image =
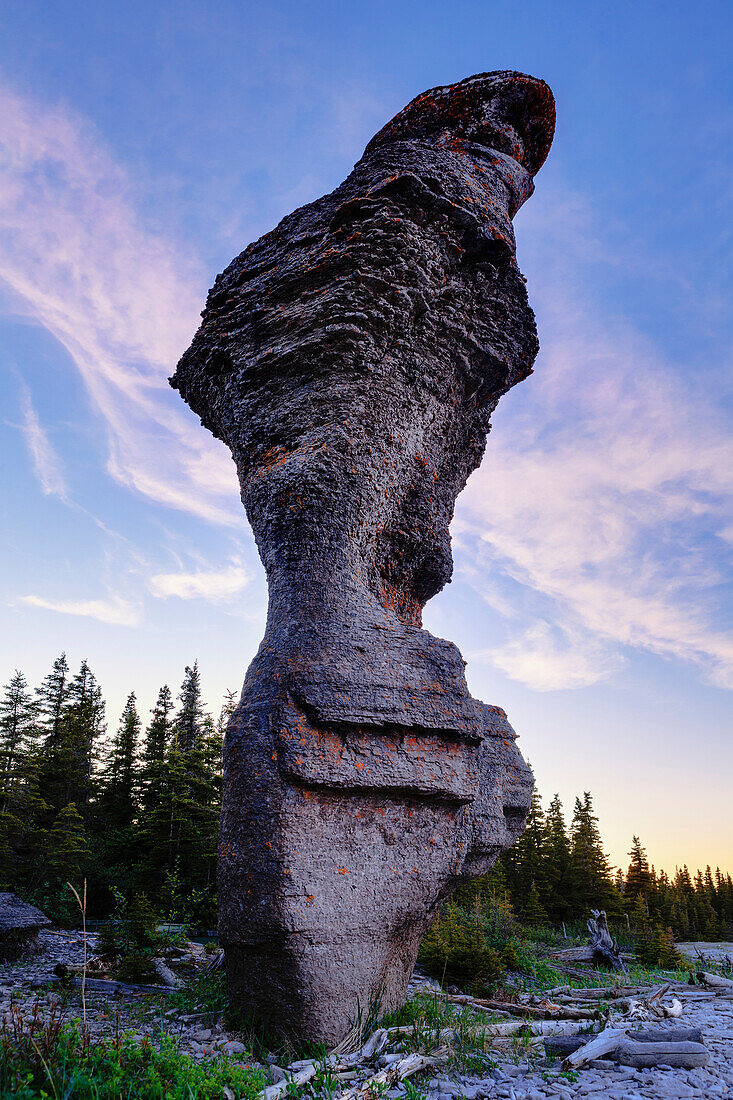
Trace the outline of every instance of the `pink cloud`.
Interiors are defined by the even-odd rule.
[[[611,242],[599,243],[586,207],[576,199],[571,219],[561,217],[565,200],[548,197],[531,225],[532,267],[544,274],[532,283],[532,295],[541,317],[542,350],[534,376],[499,407],[484,461],[459,500],[454,531],[469,582],[481,592],[487,571],[499,575],[550,602],[554,633],[543,629],[548,604],[537,601],[537,620],[520,624],[505,646],[484,651],[484,658],[526,683],[542,688],[575,686],[608,676],[617,666],[623,647],[642,649],[696,664],[712,684],[733,688],[733,640],[718,628],[714,589],[725,580],[724,550],[733,500],[733,441],[714,406],[689,388],[676,365],[627,321],[605,318],[586,296],[580,277],[585,259],[605,255],[612,264],[620,262]],[[532,674],[531,651],[537,654],[537,675]],[[576,649],[578,666],[565,658]]]
[[[201,429],[166,383],[197,326],[204,281],[192,258],[144,226],[136,210],[130,181],[88,127],[64,108],[49,109],[5,89],[0,89],[0,108],[3,118],[0,152],[5,165],[0,191],[0,277],[11,289],[24,310],[58,339],[78,367],[93,403],[105,419],[110,444],[108,471],[121,483],[158,502],[194,513],[216,523],[242,523],[233,465],[225,449]]]

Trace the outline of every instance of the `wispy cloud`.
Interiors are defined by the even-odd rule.
[[[733,643],[722,629],[717,603],[724,575],[722,554],[730,549],[732,442],[714,407],[684,381],[685,371],[639,330],[592,299],[586,282],[602,286],[604,264],[620,276],[625,264],[639,265],[638,253],[610,238],[588,204],[570,191],[553,194],[543,181],[518,226],[523,265],[528,272],[543,345],[535,376],[500,405],[484,463],[460,499],[454,526],[458,567],[507,623],[507,639],[483,650],[483,658],[537,688],[577,687],[611,674],[632,647],[693,663],[712,684],[733,687]],[[6,170],[0,190],[0,274],[34,317],[69,351],[109,429],[109,471],[121,482],[151,499],[221,524],[242,522],[232,460],[168,389],[166,379],[195,330],[205,281],[188,255],[146,227],[138,213],[130,182],[84,123],[63,109],[51,110],[0,89],[3,130],[0,147]],[[155,596],[223,598],[247,584],[237,565],[223,570],[158,573],[147,584]],[[136,612],[115,600],[36,605],[130,623]],[[50,487],[55,486],[39,422],[26,419],[26,436]],[[649,261],[649,278],[660,278],[660,263]],[[353,131],[353,119],[344,118],[344,141]]]
[[[540,691],[586,687],[609,675],[622,663],[622,659],[597,642],[590,632],[562,628],[544,621],[538,621],[502,647],[467,655],[474,660],[488,660],[511,678]]]
[[[252,580],[249,571],[239,564],[233,564],[218,570],[205,570],[190,572],[176,572],[156,574],[150,578],[148,586],[152,595],[158,598],[177,597],[181,599],[189,599],[200,598],[215,601],[234,596]]]
[[[23,384],[21,388],[21,397],[22,421],[21,428],[32,462],[34,471],[44,494],[48,496],[56,496],[63,500],[67,500],[67,488],[64,476],[62,463],[39,420],[28,390]]]
[[[20,602],[33,607],[60,613],[91,618],[112,625],[120,625],[130,627],[138,626],[141,620],[141,616],[139,607],[119,597],[113,597],[109,599],[75,600],[48,600],[35,595],[20,597]]]
[[[460,499],[454,530],[468,581],[481,592],[487,572],[503,577],[503,598],[524,611],[506,645],[485,650],[482,656],[516,678],[539,689],[580,686],[611,674],[627,646],[697,664],[708,682],[733,688],[733,641],[720,626],[719,598],[729,566],[724,540],[733,502],[733,443],[715,408],[683,382],[683,371],[628,322],[611,319],[591,301],[581,285],[585,262],[598,260],[619,261],[610,240],[594,245],[587,211],[581,232],[562,198],[548,198],[535,215],[528,236],[533,301],[538,308],[543,348],[534,376],[500,406],[483,464]]]
[[[0,187],[0,275],[29,314],[57,338],[78,366],[92,400],[106,421],[110,447],[108,470],[118,481],[156,501],[220,523],[241,523],[233,464],[224,447],[210,438],[167,385],[167,378],[197,327],[204,280],[189,256],[147,228],[137,213],[130,182],[85,123],[63,108],[48,108],[0,87],[2,183]]]

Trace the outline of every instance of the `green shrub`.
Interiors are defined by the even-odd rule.
[[[637,944],[636,951],[639,960],[646,966],[667,970],[674,969],[684,969],[686,965],[685,961],[676,948],[671,930],[655,927],[639,937]]]
[[[497,951],[487,944],[481,909],[477,906],[473,913],[467,913],[457,906],[449,904],[438,916],[421,945],[418,959],[428,973],[439,979],[464,983],[476,988],[492,989],[503,980],[505,969]]]
[[[122,980],[135,981],[148,978],[154,973],[152,960],[164,946],[164,940],[157,930],[157,916],[145,894],[135,894],[127,900],[115,890],[116,904],[115,916],[100,931],[98,946],[99,954],[112,961],[115,971]]]
[[[504,947],[500,954],[501,961],[508,971],[519,971],[523,969],[522,963],[519,957],[516,946],[513,941],[509,941]]]
[[[192,1100],[222,1100],[225,1087],[239,1100],[255,1100],[266,1083],[261,1070],[233,1064],[227,1058],[196,1060],[179,1052],[175,1040],[168,1036],[161,1036],[158,1050],[147,1038],[139,1042],[128,1034],[111,1041],[84,1039],[77,1027],[32,1033],[29,1029],[14,1034],[0,1027],[0,1100],[36,1100],[40,1097],[69,1098],[75,1100]]]

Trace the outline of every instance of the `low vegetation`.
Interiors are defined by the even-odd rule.
[[[91,1037],[78,1020],[67,1023],[60,1009],[44,1019],[38,1015],[28,1020],[18,1011],[0,1025],[0,1097],[4,1100],[37,1100],[43,1098],[86,1100],[187,1100],[219,1100],[223,1097],[252,1100],[259,1095],[266,1082],[262,1069],[235,1064],[224,1056],[197,1061],[179,1051],[176,1041],[162,1030],[158,1036],[140,1040],[128,1033],[119,1034],[111,1038]]]

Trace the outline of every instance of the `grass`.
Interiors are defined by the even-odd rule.
[[[163,1011],[177,1010],[181,1015],[201,1015],[213,1021],[225,1015],[227,1011],[227,1003],[225,977],[221,971],[193,978],[180,988],[155,1000]]]
[[[326,1061],[326,1048],[310,1044],[296,1047],[275,1037],[270,1029],[228,1010],[224,975],[220,972],[196,978],[170,995],[148,998],[129,1008],[128,1021],[153,1008],[159,1016],[156,1034],[142,1039],[128,1032],[93,1038],[78,1020],[68,1023],[66,1002],[44,1019],[39,1012],[28,1021],[18,1012],[0,1027],[0,1100],[48,1098],[55,1100],[164,1100],[218,1099],[255,1100],[265,1085],[264,1073],[253,1065],[242,1066],[223,1056],[198,1061],[180,1051],[176,1039],[166,1033],[171,1010],[181,1016],[192,1016],[205,1028],[223,1020],[251,1052],[241,1060],[262,1063],[273,1054],[282,1067],[307,1056],[323,1063],[307,1085],[287,1088],[290,1100],[335,1100],[342,1088]],[[583,988],[622,984],[660,984],[698,969],[694,962],[677,960],[674,970],[637,961],[623,974],[577,976],[566,974],[549,963],[550,951],[569,942],[548,928],[523,929],[506,905],[486,897],[446,907],[421,948],[420,964],[444,984],[456,981],[465,992],[514,999],[519,992],[544,992],[560,985]],[[393,1036],[390,1052],[430,1054],[446,1044],[444,1032],[450,1028],[449,1059],[441,1069],[485,1077],[497,1065],[496,1058],[535,1061],[538,1049],[524,1030],[494,1046],[484,1031],[497,1017],[420,992],[397,1012],[383,1016],[376,1002],[359,1014],[356,1024],[364,1039],[377,1026],[406,1028],[405,1035]],[[406,1100],[425,1100],[418,1077],[406,1082]]]
[[[0,1100],[72,1100],[168,1100],[219,1100],[224,1097],[255,1100],[266,1083],[261,1069],[238,1065],[224,1056],[198,1061],[180,1052],[176,1040],[165,1033],[163,1012],[174,1009],[183,1014],[219,1017],[225,1008],[225,988],[222,974],[199,978],[156,1005],[161,1014],[159,1033],[142,1040],[126,1032],[103,1038],[90,1038],[77,1021],[67,1022],[61,1005],[45,1019],[24,1020],[20,1013],[0,1027]],[[535,1061],[538,1049],[522,1033],[502,1043],[499,1055],[484,1032],[495,1016],[446,1002],[426,993],[419,993],[400,1010],[382,1017],[378,1026],[410,1029],[391,1043],[391,1051],[431,1053],[446,1044],[440,1033],[451,1028],[454,1033],[445,1070],[486,1077],[497,1064],[497,1059]],[[297,1057],[323,1058],[323,1064],[309,1084],[287,1090],[291,1100],[335,1100],[341,1088],[326,1064],[324,1048],[295,1050],[282,1044],[274,1048],[259,1029],[240,1020],[239,1034],[251,1055],[242,1056],[243,1061],[263,1061],[271,1050],[283,1066]],[[541,956],[546,947],[526,939],[516,951],[523,970],[516,983],[539,992],[562,983],[579,988],[599,985],[598,978],[572,978],[548,967]],[[680,977],[680,972],[634,965],[626,976],[609,974],[602,983],[660,984],[666,979]],[[408,1100],[424,1100],[419,1077],[406,1084]],[[510,994],[516,985],[501,992]]]
[[[198,1061],[180,1052],[176,1040],[162,1032],[153,1040],[147,1037],[140,1040],[126,1032],[109,1038],[93,1038],[75,1021],[65,1024],[61,1012],[51,1012],[49,1019],[26,1019],[18,1012],[0,1026],[0,1100],[68,1100],[173,1100],[220,1100],[225,1094],[238,1100],[255,1100],[266,1083],[261,1069],[237,1065],[224,1056]]]
[[[307,1043],[293,1044],[284,1039],[276,1030],[265,1023],[240,1012],[228,1005],[225,974],[220,971],[190,980],[181,988],[163,996],[153,995],[146,999],[146,1008],[154,1007],[157,1011],[161,1028],[165,1024],[166,1014],[175,1011],[181,1016],[195,1016],[201,1027],[210,1027],[222,1020],[227,1031],[236,1035],[239,1041],[243,1042],[256,1061],[263,1062],[270,1056],[275,1056],[278,1065],[287,1065],[296,1060],[310,1058],[317,1060],[324,1058],[329,1051],[324,1044]],[[369,1025],[365,1025],[365,1031],[374,1029],[375,1021],[371,1021]]]
[[[392,1047],[407,1054],[415,1052],[428,1053],[445,1045],[440,1032],[452,1028],[456,1036],[451,1042],[451,1053],[448,1065],[468,1073],[487,1073],[497,1065],[486,1050],[487,1042],[484,1029],[495,1019],[492,1014],[473,1012],[470,1008],[460,1007],[438,999],[428,994],[418,994],[397,1012],[384,1016],[380,1023],[381,1027],[410,1027],[410,1031],[398,1039]]]

